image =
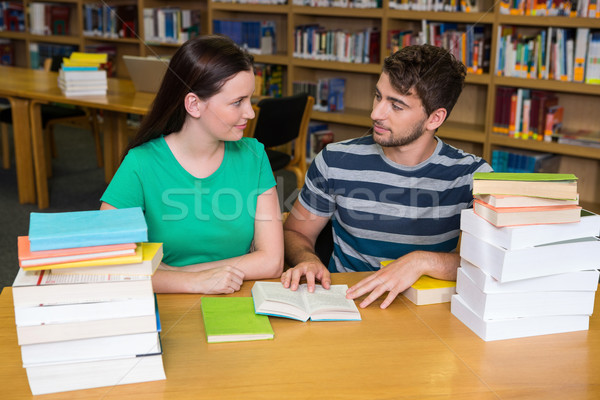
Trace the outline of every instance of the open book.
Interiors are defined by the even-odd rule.
[[[355,320],[362,320],[354,301],[346,298],[347,285],[331,285],[329,290],[325,289],[320,285],[316,285],[313,293],[308,292],[306,284],[300,285],[297,291],[284,288],[280,282],[256,282],[252,289],[252,293],[254,301],[255,313],[288,318],[304,321],[310,319],[316,321]]]

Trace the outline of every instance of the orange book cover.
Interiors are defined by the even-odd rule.
[[[36,266],[58,264],[62,263],[115,257],[120,256],[134,255],[137,245],[136,243],[130,243],[110,245],[93,246],[77,248],[51,250],[33,251],[30,250],[29,236],[18,236],[18,254],[19,264],[22,268],[26,268]]]
[[[542,224],[550,224],[579,222],[581,215],[581,207],[577,205],[536,206],[534,207],[510,207],[498,208],[476,199],[473,205],[474,213],[497,227]]]

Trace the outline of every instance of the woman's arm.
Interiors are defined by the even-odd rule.
[[[239,289],[242,279],[249,280],[280,277],[283,269],[283,233],[279,203],[275,186],[258,196],[255,220],[254,250],[248,254],[227,259],[179,267],[173,267],[162,263],[153,277],[153,284],[156,292],[165,293],[187,292],[206,293],[230,293]],[[100,210],[116,208],[106,203],[102,203]]]

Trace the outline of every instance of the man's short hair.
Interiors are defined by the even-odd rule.
[[[446,109],[449,116],[463,88],[466,72],[465,66],[446,50],[439,47],[425,44],[405,47],[385,59],[382,71],[389,75],[390,83],[395,90],[404,95],[411,93],[416,94],[421,100],[427,115],[440,108]]]

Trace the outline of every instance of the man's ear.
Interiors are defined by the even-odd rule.
[[[185,109],[189,115],[195,118],[200,118],[205,108],[206,104],[205,102],[201,100],[198,96],[193,93],[188,93],[185,97],[184,101]]]
[[[428,130],[434,131],[440,127],[445,120],[447,116],[447,110],[444,108],[439,108],[430,114],[427,121],[426,128]]]

